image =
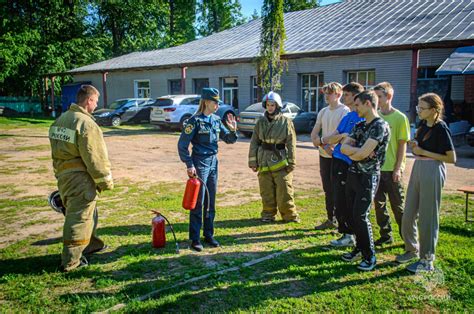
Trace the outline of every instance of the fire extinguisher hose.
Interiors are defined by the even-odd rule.
[[[152,210],[152,212],[156,214],[157,215],[162,216],[168,224],[169,225],[173,235],[176,247],[176,253],[180,254],[179,253],[179,247],[176,236],[174,230],[173,226],[172,225],[169,221],[164,215],[157,211]]]
[[[206,184],[199,176],[195,175],[196,178],[201,181],[202,184],[205,190],[207,198],[207,208],[205,210],[205,217],[208,218],[209,218],[209,214],[210,200],[210,194],[208,188]]]

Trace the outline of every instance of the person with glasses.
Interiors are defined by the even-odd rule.
[[[439,214],[441,198],[441,192],[446,179],[446,168],[445,163],[456,163],[456,156],[449,128],[442,119],[444,105],[442,100],[437,94],[429,93],[421,95],[416,109],[421,122],[414,139],[408,143],[413,153],[415,160],[410,177],[407,191],[406,202],[402,219],[402,236],[405,243],[405,252],[395,258],[398,263],[407,263],[415,259],[420,259],[407,267],[408,271],[415,273],[422,271],[430,271],[434,270],[435,251],[439,232]]]
[[[216,194],[218,173],[218,164],[217,155],[219,138],[228,144],[234,144],[237,140],[236,129],[237,129],[236,120],[232,114],[227,115],[226,128],[220,118],[214,114],[217,110],[221,102],[219,98],[219,91],[214,88],[203,88],[199,106],[196,114],[186,121],[178,142],[178,150],[181,161],[185,163],[187,168],[187,173],[189,177],[199,177],[207,187],[208,192],[207,197],[203,185],[199,193],[196,208],[190,212],[189,237],[191,241],[191,248],[199,252],[203,250],[203,246],[200,240],[200,232],[202,225],[204,225],[203,232],[205,242],[212,247],[217,247],[221,245],[214,237],[215,201]],[[189,148],[190,142],[192,145],[192,152],[190,155]],[[207,212],[203,215],[203,207],[207,208]]]

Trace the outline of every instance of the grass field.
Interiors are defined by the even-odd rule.
[[[29,236],[0,250],[0,312],[85,312],[102,311],[119,304],[124,304],[117,312],[259,312],[376,311],[411,310],[421,311],[474,312],[474,281],[473,225],[463,222],[464,197],[459,194],[445,194],[443,198],[440,233],[435,272],[430,275],[410,275],[403,266],[393,263],[395,255],[403,252],[402,243],[397,234],[395,243],[377,251],[378,265],[375,271],[367,273],[358,271],[354,264],[343,262],[339,257],[345,250],[328,247],[328,242],[336,237],[336,233],[313,231],[314,223],[324,219],[322,192],[317,190],[300,191],[295,195],[302,220],[300,224],[264,224],[259,221],[260,202],[242,199],[240,204],[218,209],[215,227],[217,238],[222,244],[221,248],[207,248],[201,253],[194,253],[187,248],[187,212],[181,208],[182,186],[178,184],[135,183],[120,181],[114,191],[103,193],[99,202],[100,220],[98,235],[111,247],[108,251],[92,256],[90,266],[66,274],[58,272],[61,237],[44,236],[49,233],[60,235],[62,217],[58,214],[54,221],[42,218],[41,214],[51,212],[43,195],[23,197],[18,195],[18,186],[0,184],[0,193],[5,196],[0,199],[0,238],[17,228],[42,227],[44,232]],[[163,249],[151,248],[151,209],[160,210],[173,224],[181,251],[176,254],[171,232],[167,233],[168,245]],[[139,301],[140,296],[159,290],[150,298]],[[16,123],[4,124],[0,119],[0,129],[13,127]],[[232,192],[218,195],[218,200],[230,196]],[[45,148],[31,146],[32,150]],[[204,275],[201,280],[191,280]],[[259,263],[251,264],[260,257]]]

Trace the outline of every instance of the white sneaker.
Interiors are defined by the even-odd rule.
[[[339,239],[330,241],[330,245],[334,247],[351,247],[355,244],[353,235],[347,234],[343,234]]]

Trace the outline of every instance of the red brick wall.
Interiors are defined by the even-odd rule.
[[[465,75],[464,97],[466,103],[469,104],[474,104],[474,75]]]

